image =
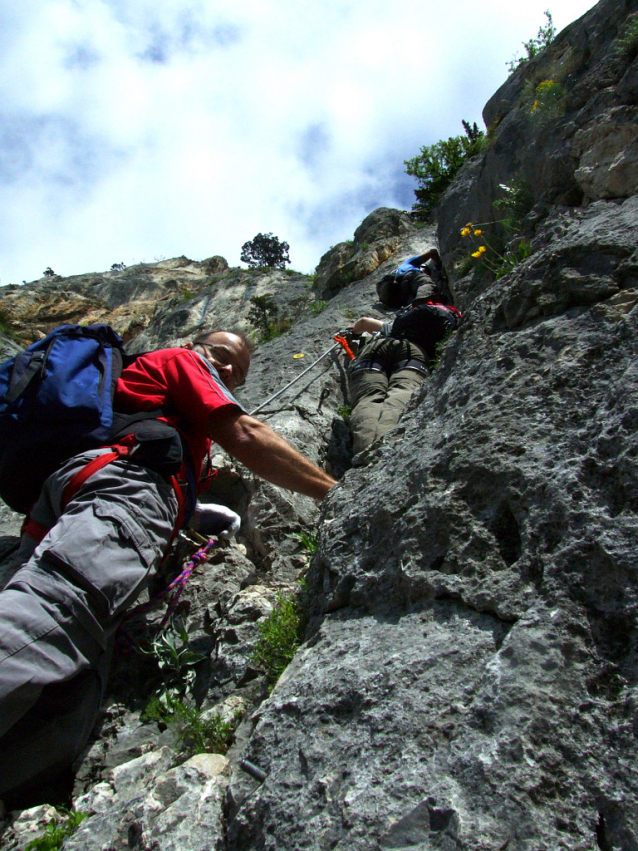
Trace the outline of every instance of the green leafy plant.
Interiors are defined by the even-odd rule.
[[[453,331],[449,330],[445,334],[441,340],[435,345],[435,357],[430,364],[430,368],[433,370],[437,369],[440,364],[446,344],[453,335]]]
[[[302,546],[309,554],[313,554],[316,552],[318,545],[318,535],[316,532],[306,533],[300,532],[302,533],[292,533],[291,537],[297,538],[300,542]]]
[[[485,138],[483,131],[480,131],[476,123],[472,125],[462,120],[465,135],[454,136],[431,145],[422,147],[419,155],[411,159],[405,161],[406,173],[416,178],[419,185],[415,190],[416,202],[412,209],[427,217],[431,213],[443,194],[467,159],[477,154],[483,149]]]
[[[554,80],[544,80],[533,89],[532,101],[529,112],[533,118],[551,119],[563,114],[565,110],[566,96],[566,90],[561,84]]]
[[[178,618],[174,618],[171,627],[146,644],[138,644],[136,648],[140,654],[153,660],[157,665],[160,682],[152,694],[149,704],[155,699],[167,708],[171,700],[184,698],[191,695],[196,677],[195,667],[206,658],[204,654],[192,650],[189,645],[189,638],[184,623]]]
[[[461,230],[461,236],[471,240],[475,249],[471,254],[471,258],[488,270],[498,279],[502,277],[532,253],[530,243],[522,237],[514,237],[502,252],[488,242],[482,229],[487,225],[475,226],[470,222]]]
[[[499,224],[510,234],[519,233],[522,227],[524,217],[531,211],[533,204],[533,194],[526,181],[518,179],[513,181],[508,185],[503,183],[498,185],[504,194],[492,203],[492,207],[500,214]]]
[[[342,405],[337,408],[337,415],[341,417],[345,420],[349,418],[352,412],[352,407],[349,405]]]
[[[622,35],[616,43],[615,48],[618,53],[623,54],[631,61],[635,58],[638,53],[638,14],[634,14],[627,22]]]
[[[52,818],[47,827],[45,833],[41,836],[29,842],[25,847],[24,851],[57,851],[62,848],[63,841],[73,835],[83,820],[88,817],[89,813],[78,811],[59,810],[61,818]]]
[[[283,269],[291,262],[288,255],[289,243],[280,241],[278,237],[271,233],[264,234],[259,233],[251,240],[246,242],[242,247],[240,259],[251,268],[260,268],[267,267]]]
[[[15,332],[12,326],[9,314],[4,310],[0,309],[0,331],[6,335],[12,338],[15,336]]]
[[[310,310],[316,315],[320,314],[327,306],[327,301],[324,300],[320,301],[316,301],[310,304]]]
[[[180,302],[185,302],[190,300],[194,298],[195,294],[187,288],[180,291]]]
[[[286,318],[279,318],[279,308],[275,303],[271,294],[267,293],[260,296],[253,296],[250,300],[251,305],[247,317],[249,322],[254,325],[259,333],[259,342],[267,342],[276,338],[282,334],[290,328],[292,323]]]
[[[264,670],[271,688],[275,684],[293,657],[295,652],[299,645],[301,635],[304,625],[304,620],[299,603],[294,594],[278,594],[274,608],[268,617],[258,625],[260,637],[251,657],[251,661]]]
[[[536,37],[522,43],[525,49],[526,55],[521,57],[515,57],[506,64],[510,74],[527,62],[548,46],[554,40],[556,33],[556,29],[553,24],[552,15],[547,9],[544,13],[547,20],[545,24],[540,26]]]
[[[350,269],[346,271],[343,271],[344,266],[342,265],[338,267],[336,274],[338,274],[340,282],[343,286],[347,286],[354,281],[354,270]]]
[[[217,713],[207,717],[194,703],[170,696],[165,704],[155,697],[147,706],[143,716],[144,720],[157,722],[160,726],[169,728],[175,733],[181,750],[189,757],[199,753],[216,753],[225,754],[232,740],[234,731],[243,716],[241,712],[236,713],[230,721],[223,721],[221,714]]]

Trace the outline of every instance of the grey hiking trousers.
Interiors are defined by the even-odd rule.
[[[397,424],[413,392],[421,385],[427,372],[427,355],[416,345],[407,341],[386,337],[378,337],[363,348],[351,365],[349,379],[352,408],[350,426],[353,436],[353,450],[355,454],[363,451]]]
[[[107,450],[95,450],[72,458],[46,481],[30,517],[51,529],[39,545],[24,535],[19,550],[25,562],[0,594],[0,795],[49,779],[71,764],[85,746],[95,722],[103,694],[114,634],[126,609],[133,603],[158,563],[171,536],[178,509],[177,499],[170,483],[148,469],[119,459],[93,474],[61,514],[60,505],[64,486],[89,460]]]

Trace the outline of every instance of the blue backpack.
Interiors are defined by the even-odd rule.
[[[14,510],[26,513],[34,503],[46,478],[66,460],[77,453],[100,446],[109,441],[114,423],[112,397],[124,363],[123,343],[120,336],[106,324],[87,325],[63,325],[0,366],[0,496]]]

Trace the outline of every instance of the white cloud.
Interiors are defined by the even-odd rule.
[[[259,232],[272,231],[290,243],[293,266],[310,271],[330,244],[348,237],[365,214],[378,204],[410,204],[402,160],[417,153],[421,145],[461,132],[461,118],[479,121],[484,102],[508,76],[505,65],[544,22],[545,0],[531,0],[522,7],[500,0],[477,4],[462,0],[453,5],[415,0],[326,0],[320,7],[305,0],[242,0],[213,3],[193,0],[25,0],[19,5],[1,0],[4,22],[0,46],[0,207],[2,211],[0,279],[3,284],[38,277],[48,265],[65,275],[184,253],[197,259],[220,253],[236,265],[242,244]],[[593,5],[587,0],[564,0],[554,18],[559,29]]]

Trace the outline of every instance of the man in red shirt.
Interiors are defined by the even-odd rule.
[[[170,405],[177,409],[177,416],[165,418],[177,427],[185,419],[189,426],[186,436],[198,476],[211,439],[256,474],[277,485],[321,500],[336,482],[266,425],[248,414],[231,394],[246,378],[250,364],[250,350],[245,338],[238,333],[218,331],[199,336],[184,348],[160,350],[141,357],[123,372],[115,397],[115,406],[124,412],[147,410]],[[210,364],[217,375],[210,373]]]
[[[105,687],[114,635],[124,613],[148,582],[173,534],[179,503],[172,483],[144,458],[143,450],[126,458],[119,458],[96,470],[67,501],[69,482],[110,448],[93,450],[71,458],[45,482],[30,519],[47,532],[39,543],[23,534],[20,551],[24,563],[0,594],[0,795],[22,793],[67,769],[81,752],[93,729]],[[114,399],[115,408],[125,414],[163,409],[160,419],[181,433],[196,481],[213,440],[257,475],[275,484],[321,500],[336,482],[262,422],[249,415],[231,393],[246,379],[250,363],[250,349],[245,336],[235,332],[215,331],[202,334],[184,348],[158,350],[139,357],[121,373]]]

